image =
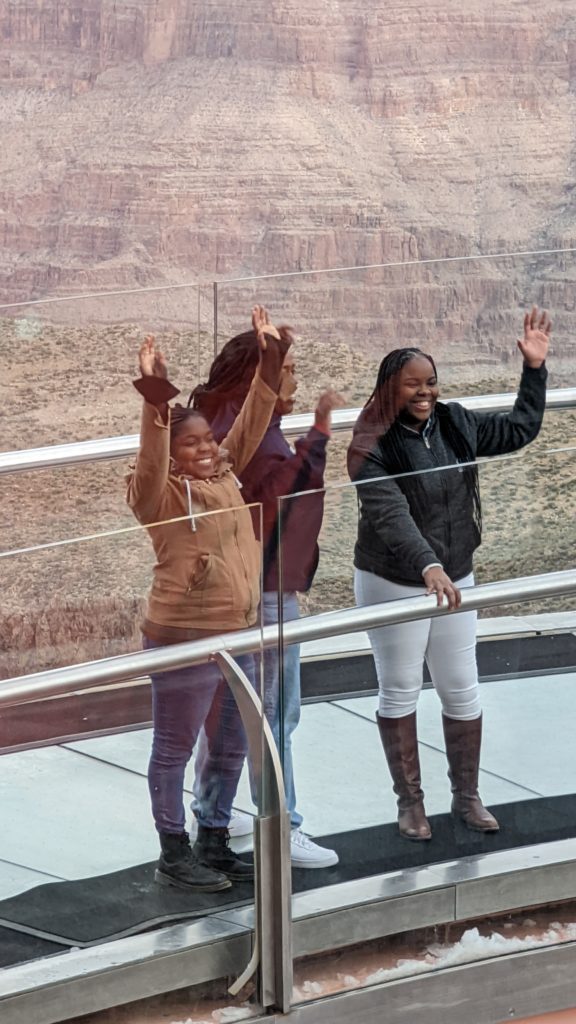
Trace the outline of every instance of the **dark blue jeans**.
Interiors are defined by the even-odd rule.
[[[158,831],[176,833],[185,830],[185,813],[183,799],[185,770],[194,748],[200,729],[204,726],[207,744],[206,759],[202,772],[203,782],[200,802],[196,814],[199,823],[207,827],[227,827],[247,749],[246,735],[234,697],[215,662],[210,662],[152,676],[153,740],[148,776],[153,816]],[[252,654],[236,659],[254,686],[255,668]],[[150,649],[161,645],[145,637],[144,648]]]

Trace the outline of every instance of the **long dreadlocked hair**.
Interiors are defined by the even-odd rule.
[[[375,388],[365,404],[359,423],[358,435],[362,435],[362,448],[371,447],[377,442],[385,454],[392,474],[414,471],[399,421],[400,403],[397,381],[399,373],[408,362],[415,358],[424,358],[428,360],[436,377],[438,373],[432,356],[415,347],[391,350],[383,359],[379,368]],[[435,408],[439,428],[446,443],[454,453],[458,462],[468,463],[475,461],[475,455],[467,439],[454,422],[448,405],[437,401]],[[482,526],[482,515],[477,466],[464,466],[461,471],[469,494],[474,522],[480,537]],[[358,467],[360,445],[354,454],[354,440],[351,446],[351,465]],[[425,519],[426,508],[419,510]]]
[[[226,343],[211,365],[208,381],[193,388],[187,404],[211,421],[221,406],[234,399],[243,400],[247,394],[259,360],[259,349],[258,340],[255,330],[250,330],[234,337]]]

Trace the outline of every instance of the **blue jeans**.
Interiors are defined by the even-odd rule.
[[[291,645],[284,648],[284,695],[283,736],[284,743],[283,760],[283,769],[287,808],[290,814],[292,828],[302,825],[302,817],[296,810],[296,798],[292,754],[292,735],[300,719],[300,645]],[[279,669],[278,648],[274,647],[264,651],[264,712],[271,728],[277,747],[279,747],[280,728]],[[202,800],[202,781],[207,750],[206,739],[201,734],[195,763],[196,771],[192,809],[200,822],[199,810]],[[263,592],[261,604],[263,625],[277,624],[278,620],[278,594],[274,592]],[[283,616],[285,621],[300,618],[296,592],[286,592],[283,596]],[[253,802],[257,805],[257,791],[253,775],[250,770],[250,779]]]
[[[205,753],[196,815],[200,824],[214,828],[228,826],[232,807],[247,750],[246,735],[234,697],[215,661],[151,676],[153,713],[153,740],[148,776],[153,817],[158,831],[176,833],[185,830],[185,812],[183,800],[185,770],[202,727],[205,738]],[[238,657],[238,662],[254,686],[255,670],[253,655]],[[149,649],[162,646],[145,637],[144,648]]]

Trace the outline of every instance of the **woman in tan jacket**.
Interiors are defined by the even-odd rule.
[[[179,393],[168,380],[165,359],[149,336],[140,349],[141,378],[133,383],[144,397],[139,454],[128,482],[127,501],[139,522],[148,526],[157,560],[143,630],[146,649],[255,625],[259,600],[260,556],[248,507],[244,507],[236,477],[252,458],[267,428],[278,396],[282,365],[293,338],[285,327],[278,330],[270,324],[265,310],[258,306],[253,309],[253,326],[260,343],[260,364],[246,400],[221,447],[214,440],[209,423],[199,412],[167,403]],[[153,815],[160,838],[161,854],[156,873],[157,882],[189,889],[216,891],[230,887],[230,881],[253,878],[253,867],[231,852],[227,827],[246,751],[246,737],[234,699],[215,662],[152,675],[154,737],[148,775]],[[207,735],[209,754],[202,805],[198,812],[198,838],[192,850],[186,830],[183,800],[184,773],[202,725]],[[238,660],[249,679],[255,680],[254,657],[249,654]]]

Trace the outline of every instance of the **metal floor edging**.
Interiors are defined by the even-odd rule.
[[[576,898],[576,839],[570,839],[355,880],[293,896],[293,956],[301,957],[408,930],[572,898]],[[0,1017],[3,1024],[56,1024],[62,1020],[241,972],[251,955],[253,911],[252,907],[211,916],[187,925],[176,925],[124,939],[0,970]],[[293,1008],[294,1023],[304,1022],[308,1008]],[[416,984],[421,978],[402,982]]]
[[[538,1014],[576,1008],[576,943],[567,943],[559,946],[541,948],[450,968],[444,968],[404,979],[347,992],[293,1007],[289,1017],[278,1015],[266,1018],[267,1024],[280,1024],[288,1020],[293,1024],[405,1024],[497,1024]]]

